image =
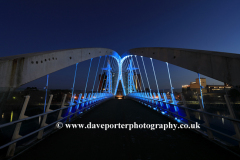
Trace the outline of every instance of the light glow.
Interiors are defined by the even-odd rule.
[[[11,115],[10,122],[12,122],[13,116],[13,112],[12,110]]]

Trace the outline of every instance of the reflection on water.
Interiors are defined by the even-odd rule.
[[[233,124],[230,120],[215,116],[207,115],[209,122],[210,127],[223,133],[228,135],[232,136],[236,134],[235,131]],[[230,114],[226,105],[220,104],[222,105],[216,104],[217,105],[212,104],[210,105],[205,105],[205,110],[210,113],[227,117],[230,117]],[[203,114],[199,112],[189,110],[190,118],[195,121],[196,121],[201,124],[204,124]],[[215,132],[213,132],[213,135],[219,139],[221,139],[221,140],[231,144],[233,145],[237,145],[239,144],[235,141],[222,135]],[[234,108],[235,113],[236,115],[240,115],[240,113],[239,108]],[[199,108],[201,107],[196,105],[194,106],[191,105],[190,107],[195,109],[199,107]],[[208,131],[203,127],[200,129],[205,132]],[[199,110],[198,108],[197,110]],[[219,107],[220,106],[222,107]]]

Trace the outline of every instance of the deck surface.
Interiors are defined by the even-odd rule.
[[[198,134],[187,129],[178,129],[174,131],[170,129],[163,131],[165,130],[160,129],[152,131],[148,129],[135,129],[130,131],[126,129],[110,129],[106,131],[102,129],[70,129],[62,128],[42,141],[26,151],[14,158],[14,160],[40,160],[67,159],[72,160],[77,159],[86,160],[98,160],[102,159],[119,160],[148,160],[152,159],[163,160],[172,160],[181,159],[198,160],[208,159],[206,160],[225,159],[240,159],[230,152],[222,148]],[[177,123],[151,109],[131,100],[120,100],[114,99],[103,103],[73,122],[71,123],[83,124],[87,125],[90,121],[93,124],[115,124],[119,123],[124,124],[132,124],[135,122],[139,124],[160,124]]]

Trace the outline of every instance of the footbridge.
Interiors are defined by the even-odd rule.
[[[25,54],[0,58],[0,72],[1,76],[0,83],[0,158],[5,159],[17,158],[15,159],[47,159],[67,157],[71,159],[82,157],[86,159],[98,159],[99,157],[107,159],[156,159],[162,157],[166,159],[174,159],[181,155],[189,159],[231,158],[232,159],[239,159],[240,125],[240,99],[237,88],[240,84],[240,77],[238,73],[240,68],[240,58],[239,54],[172,48],[159,48],[139,48],[131,49],[121,56],[113,50],[104,48],[89,48],[71,49]],[[118,128],[113,130],[95,129],[67,129],[66,124],[89,124],[89,122],[97,124],[147,124],[164,124],[175,123],[179,127],[175,130],[139,128],[131,130]],[[73,65],[75,69],[73,77],[72,87],[68,91],[58,90],[51,90],[48,81],[52,73]],[[168,65],[174,65],[195,72],[197,78],[193,88],[189,86],[180,90],[175,89],[171,77],[172,70]],[[46,85],[43,91],[17,90],[22,86],[46,75]],[[83,68],[89,71],[83,76],[86,80],[85,87],[80,89],[75,87],[77,83],[76,79],[79,68],[79,64],[84,61],[89,61],[89,66]],[[160,62],[165,65],[169,87],[160,88],[162,76],[159,72],[160,68],[156,67]],[[222,86],[206,86],[203,75],[220,81],[226,84]],[[93,84],[89,85],[89,74],[94,75]],[[97,59],[97,64],[92,65],[93,59]],[[97,66],[97,70],[93,72],[93,66]],[[211,92],[215,89],[224,92]],[[184,125],[184,129],[179,128]]]

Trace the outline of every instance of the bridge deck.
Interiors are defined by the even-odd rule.
[[[155,159],[218,159],[239,159],[239,158],[215,144],[209,141],[200,135],[189,130],[179,129],[174,131],[169,129],[165,131],[159,129],[154,131],[146,129],[137,129],[130,131],[126,129],[113,129],[106,131],[102,129],[68,129],[64,128],[59,131],[51,135],[41,142],[13,159],[32,159],[36,160],[49,159],[115,159],[123,160],[128,159],[132,160]],[[116,123],[131,124],[135,122],[139,124],[148,123],[146,124],[157,123],[162,124],[170,122],[175,123],[166,117],[136,102],[129,100],[111,100],[102,104],[89,112],[82,117],[73,122],[74,123],[88,124],[90,122],[98,124],[112,124]]]

